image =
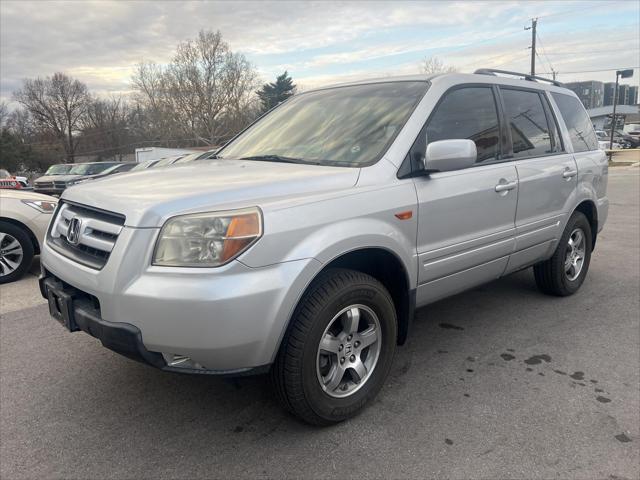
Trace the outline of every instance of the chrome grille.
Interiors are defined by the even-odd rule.
[[[34,185],[37,188],[51,188],[54,186],[54,182],[50,181],[48,182],[42,181],[44,182],[35,182]]]
[[[50,246],[63,255],[91,268],[100,269],[105,265],[113,249],[124,224],[125,217],[121,215],[67,202],[63,202],[58,209],[56,216],[51,225],[47,240]],[[69,229],[71,221],[75,222],[75,231]]]

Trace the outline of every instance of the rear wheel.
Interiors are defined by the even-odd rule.
[[[11,223],[0,221],[0,284],[12,282],[22,277],[27,269],[31,266],[34,254],[33,245],[27,232],[21,228]]]
[[[556,250],[551,258],[534,266],[534,274],[537,285],[543,293],[560,296],[567,296],[576,292],[582,284],[587,274],[590,262],[592,247],[592,236],[590,224],[585,215],[580,212],[574,212],[567,224]]]
[[[357,271],[334,269],[324,273],[315,281],[299,303],[272,370],[272,380],[282,403],[287,409],[306,422],[318,425],[326,425],[342,421],[353,416],[379,392],[389,371],[396,344],[397,328],[394,304],[389,294],[382,284],[372,277]]]

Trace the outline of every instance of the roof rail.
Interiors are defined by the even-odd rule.
[[[526,80],[531,81],[547,82],[560,87],[566,87],[563,83],[555,80],[537,76],[528,74],[508,71],[495,69],[489,69],[483,68],[475,71],[474,74],[492,75],[496,77],[496,74],[508,75],[522,78]]]

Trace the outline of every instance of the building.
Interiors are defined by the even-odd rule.
[[[630,86],[629,88],[628,101],[627,105],[638,105],[638,86]]]
[[[135,149],[135,162],[143,162],[149,160],[157,160],[171,156],[177,155],[194,153],[195,149],[168,148],[156,147],[144,147]]]
[[[599,81],[595,81],[591,81],[567,83],[565,86],[574,92],[579,98],[587,110],[604,106],[604,83]]]
[[[609,105],[593,109],[588,109],[587,112],[595,129],[598,130],[606,130],[610,129],[611,123],[611,118],[613,111],[613,106]],[[621,130],[625,124],[640,122],[640,115],[638,105],[619,105],[616,107],[617,129]]]
[[[638,104],[638,86],[631,86],[627,84],[619,84],[618,100],[617,104],[622,105],[634,105]],[[615,88],[615,82],[609,82],[604,84],[604,97],[603,106],[608,106],[613,105],[613,100]]]
[[[606,106],[613,105],[613,101],[615,89],[615,82],[609,82],[604,84],[604,93],[603,106]]]
[[[629,105],[629,100],[628,96],[629,92],[629,85],[625,84],[620,84],[618,88],[618,101],[617,103],[621,105]]]

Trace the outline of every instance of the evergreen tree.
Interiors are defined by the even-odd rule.
[[[277,77],[275,82],[265,83],[257,93],[262,105],[262,111],[265,112],[288,98],[294,94],[296,90],[296,86],[286,70],[285,72]]]

